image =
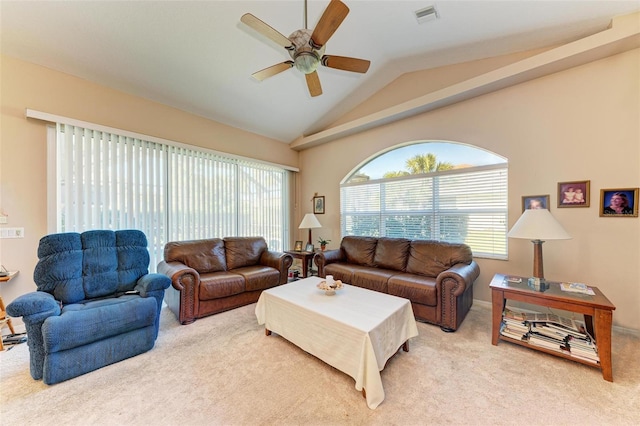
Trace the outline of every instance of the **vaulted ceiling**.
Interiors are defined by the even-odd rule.
[[[326,44],[326,54],[369,59],[372,65],[366,75],[324,67],[318,69],[323,94],[315,98],[309,95],[303,74],[294,68],[260,82],[250,77],[253,72],[291,59],[285,49],[239,21],[243,14],[251,13],[285,36],[304,27],[305,2],[301,0],[263,1],[2,1],[0,5],[0,47],[2,54],[38,64],[213,120],[288,143],[302,135],[321,130],[404,73],[570,42],[604,30],[614,16],[640,11],[640,0],[555,1],[415,1],[343,0],[351,11]],[[307,6],[308,28],[312,30],[330,1],[310,0]],[[414,12],[433,5],[439,18],[419,25]]]

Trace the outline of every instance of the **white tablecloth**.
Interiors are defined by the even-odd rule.
[[[418,335],[417,326],[409,300],[353,286],[346,285],[333,296],[327,296],[315,286],[323,279],[316,277],[312,277],[263,291],[257,303],[255,311],[259,323],[332,366],[354,378],[356,390],[365,389],[368,408],[374,409],[383,401],[385,396],[380,374],[389,358],[410,338]]]

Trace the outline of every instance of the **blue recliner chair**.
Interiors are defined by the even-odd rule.
[[[54,384],[148,351],[153,347],[158,334],[160,312],[165,290],[172,282],[164,275],[147,273],[150,260],[145,234],[136,230],[110,231],[106,229],[81,233],[65,233],[48,235],[42,238],[38,250],[39,261],[33,274],[38,291],[20,296],[7,306],[7,313],[14,317],[22,317],[26,326],[30,353],[30,371],[33,379],[42,379],[47,384]]]

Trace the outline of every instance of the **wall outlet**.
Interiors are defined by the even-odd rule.
[[[7,224],[8,222],[8,216],[0,214],[0,224]]]
[[[0,238],[4,239],[15,238],[24,238],[24,229],[25,228],[22,227],[18,228],[0,228]]]

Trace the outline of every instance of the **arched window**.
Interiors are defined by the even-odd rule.
[[[341,235],[351,235],[435,240],[469,244],[476,257],[507,259],[507,163],[506,159],[482,149],[459,143],[435,141],[406,144],[378,154],[357,167],[341,184]]]

